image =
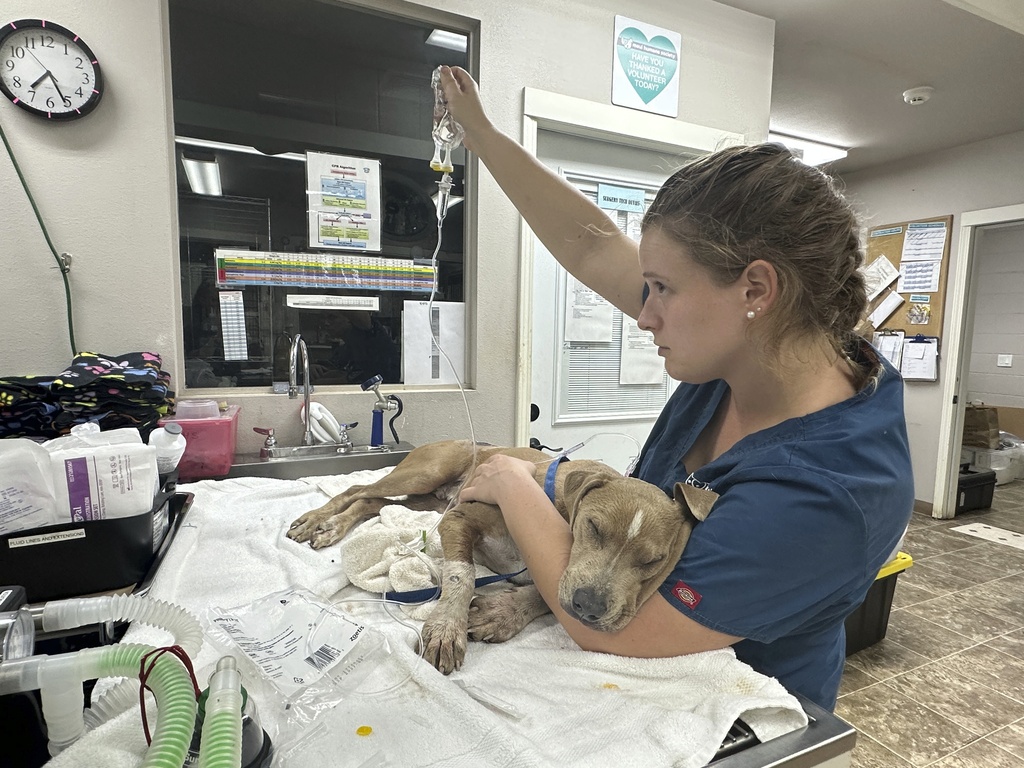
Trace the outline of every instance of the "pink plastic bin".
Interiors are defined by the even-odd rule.
[[[238,417],[240,406],[232,405],[215,417],[192,419],[181,419],[174,417],[163,418],[158,422],[160,426],[172,421],[180,424],[186,441],[186,447],[178,466],[179,480],[184,482],[202,479],[222,477],[227,474],[231,466],[236,447]]]

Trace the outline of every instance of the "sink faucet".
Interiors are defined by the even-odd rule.
[[[288,394],[290,399],[296,399],[298,395],[297,376],[297,360],[300,350],[302,358],[303,380],[303,392],[304,406],[302,418],[304,427],[303,445],[313,445],[313,439],[310,424],[310,388],[308,351],[305,343],[300,334],[296,333],[291,341],[289,360],[289,385]]]

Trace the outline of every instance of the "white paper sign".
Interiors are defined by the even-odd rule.
[[[673,117],[678,116],[679,88],[679,63],[681,47],[681,34],[622,16],[616,15],[615,20],[613,59],[612,104]]]
[[[460,302],[404,301],[402,335],[403,381],[406,385],[439,384],[456,384],[465,379],[465,304]]]
[[[640,329],[635,320],[623,315],[619,380],[619,385],[638,384],[657,384],[662,382],[664,375],[664,362],[657,352],[657,347],[651,332]]]
[[[613,317],[614,307],[597,293],[568,274],[566,279],[565,316],[565,341],[591,342],[611,342],[613,337]]]
[[[379,160],[312,152],[306,152],[309,244],[313,248],[329,248],[374,251],[381,251],[381,189]]]

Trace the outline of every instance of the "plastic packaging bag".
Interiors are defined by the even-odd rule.
[[[250,604],[230,609],[212,608],[207,613],[207,636],[218,646],[237,656],[240,650],[245,658],[243,673],[247,689],[287,711],[290,726],[297,730],[305,729],[324,712],[331,709],[359,684],[390,651],[386,638],[379,632],[362,624],[305,589],[290,589],[268,595]]]
[[[54,439],[42,445],[50,454],[58,522],[75,522],[132,516],[149,512],[159,487],[156,449],[143,443],[137,429],[129,428],[101,432],[96,424],[89,423],[73,427],[70,435]]]
[[[48,452],[38,444],[26,438],[9,438],[0,441],[0,535],[31,528],[53,525],[64,521],[57,519],[53,479]]]

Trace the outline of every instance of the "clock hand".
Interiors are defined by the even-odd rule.
[[[54,87],[63,102],[67,101],[63,95],[57,84],[56,79],[51,72],[50,77]]]
[[[26,48],[30,56],[44,69],[44,73],[31,84],[30,88],[34,89],[48,76],[53,78],[53,76],[49,69],[39,60],[31,50]]]

